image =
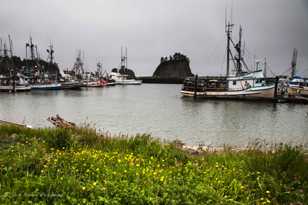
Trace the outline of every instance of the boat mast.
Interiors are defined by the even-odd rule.
[[[123,56],[123,46],[121,46],[121,58],[120,69],[123,68],[124,59]]]
[[[7,51],[8,51],[7,48],[6,42],[4,42],[3,50],[3,54],[5,58],[6,57],[8,56]]]
[[[263,71],[264,77],[267,77],[267,60],[265,56],[264,61],[264,70]]]
[[[9,49],[10,53],[10,57],[13,57],[13,43],[10,35],[8,35],[9,43],[10,51]]]
[[[227,59],[226,72],[226,76],[227,78],[230,74],[230,58],[231,52],[230,48],[231,36],[233,24],[229,22],[225,24],[225,31],[227,35]]]
[[[49,63],[52,64],[53,64],[54,56],[54,51],[53,46],[50,42],[49,49],[46,50],[48,54]]]
[[[0,57],[2,57],[2,39],[0,37]]]
[[[126,66],[125,64],[125,69],[128,68],[128,62],[127,51],[127,47],[125,47],[125,60]]]
[[[73,70],[72,70],[74,74],[74,78],[75,76],[78,80],[79,78],[82,79],[82,77],[83,73],[84,75],[84,70],[83,66],[84,64],[82,60],[82,57],[81,50],[78,50],[78,52],[75,63],[74,62]]]
[[[291,73],[291,78],[292,78],[294,77],[296,72],[297,58],[298,52],[296,48],[294,48],[293,53],[293,55],[291,63],[291,70],[292,68]]]
[[[242,71],[242,63],[241,65],[242,57],[241,47],[242,45],[242,28],[240,25],[239,34],[239,41],[237,45],[236,44],[236,49],[238,53],[238,58],[236,59],[237,63],[237,75],[241,73]]]
[[[48,59],[46,60],[49,60],[49,65],[47,65],[51,68],[54,62],[54,51],[52,43],[50,42],[49,48],[46,50],[48,54]],[[58,80],[58,76],[59,74],[57,70],[55,75],[56,81]]]
[[[35,59],[34,54],[34,45],[32,41],[32,37],[30,35],[29,42],[30,43],[26,43],[26,57],[27,55],[27,47],[31,48],[30,49],[31,60],[34,61],[34,57]]]

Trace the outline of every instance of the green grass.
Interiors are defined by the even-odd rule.
[[[95,129],[87,128],[77,128],[72,130],[56,129],[29,129],[11,126],[0,126],[0,204],[308,204],[308,164],[301,148],[280,145],[267,152],[263,152],[258,149],[250,149],[239,152],[233,152],[228,149],[222,152],[212,153],[208,152],[198,156],[193,156],[176,147],[176,143],[163,143],[146,135],[138,135],[134,137],[120,136],[112,137],[108,134],[98,134]]]

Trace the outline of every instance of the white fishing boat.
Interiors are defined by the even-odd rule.
[[[122,47],[121,50],[121,59],[120,68],[118,69],[113,69],[111,73],[110,72],[109,77],[115,84],[120,85],[140,85],[142,84],[142,80],[136,80],[135,77],[134,73],[132,70],[128,69],[128,61],[127,52],[127,48],[125,48],[125,55],[123,55]]]
[[[218,77],[219,76],[205,77],[198,77],[198,76],[186,78],[181,92],[183,96],[195,97],[214,98],[224,98],[247,99],[273,99],[275,94],[275,84],[268,84],[265,80],[264,69],[266,69],[266,63],[263,64],[265,68],[261,69],[259,67],[260,62],[257,63],[256,70],[252,71],[252,70],[248,68],[243,58],[241,44],[242,30],[240,27],[239,36],[239,42],[235,45],[231,39],[231,35],[233,24],[226,24],[227,44],[227,67],[226,76]],[[230,71],[230,60],[232,60],[234,64],[234,71],[232,74]],[[236,54],[232,53],[231,45],[233,45]]]
[[[110,74],[110,78],[115,81],[113,82],[118,85],[141,85],[142,83],[142,81],[140,80],[132,79],[128,79],[128,75],[122,74],[121,74],[118,72],[111,72]]]

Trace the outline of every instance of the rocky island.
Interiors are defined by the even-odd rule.
[[[180,53],[175,53],[174,55],[167,57],[161,57],[160,62],[156,69],[151,77],[139,77],[146,83],[182,83],[185,78],[193,75],[190,68],[190,61],[188,57],[187,56]]]
[[[192,75],[192,73],[189,65],[190,61],[188,57],[180,53],[176,53],[172,56],[166,57],[161,57],[160,63],[153,74],[154,79],[155,78],[164,78],[162,79],[171,78],[183,79],[185,78]]]

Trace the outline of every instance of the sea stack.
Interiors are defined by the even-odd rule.
[[[188,57],[180,53],[176,53],[172,56],[166,57],[161,57],[160,63],[153,74],[153,78],[160,79],[184,79],[189,76],[193,75],[190,68],[190,61]]]

